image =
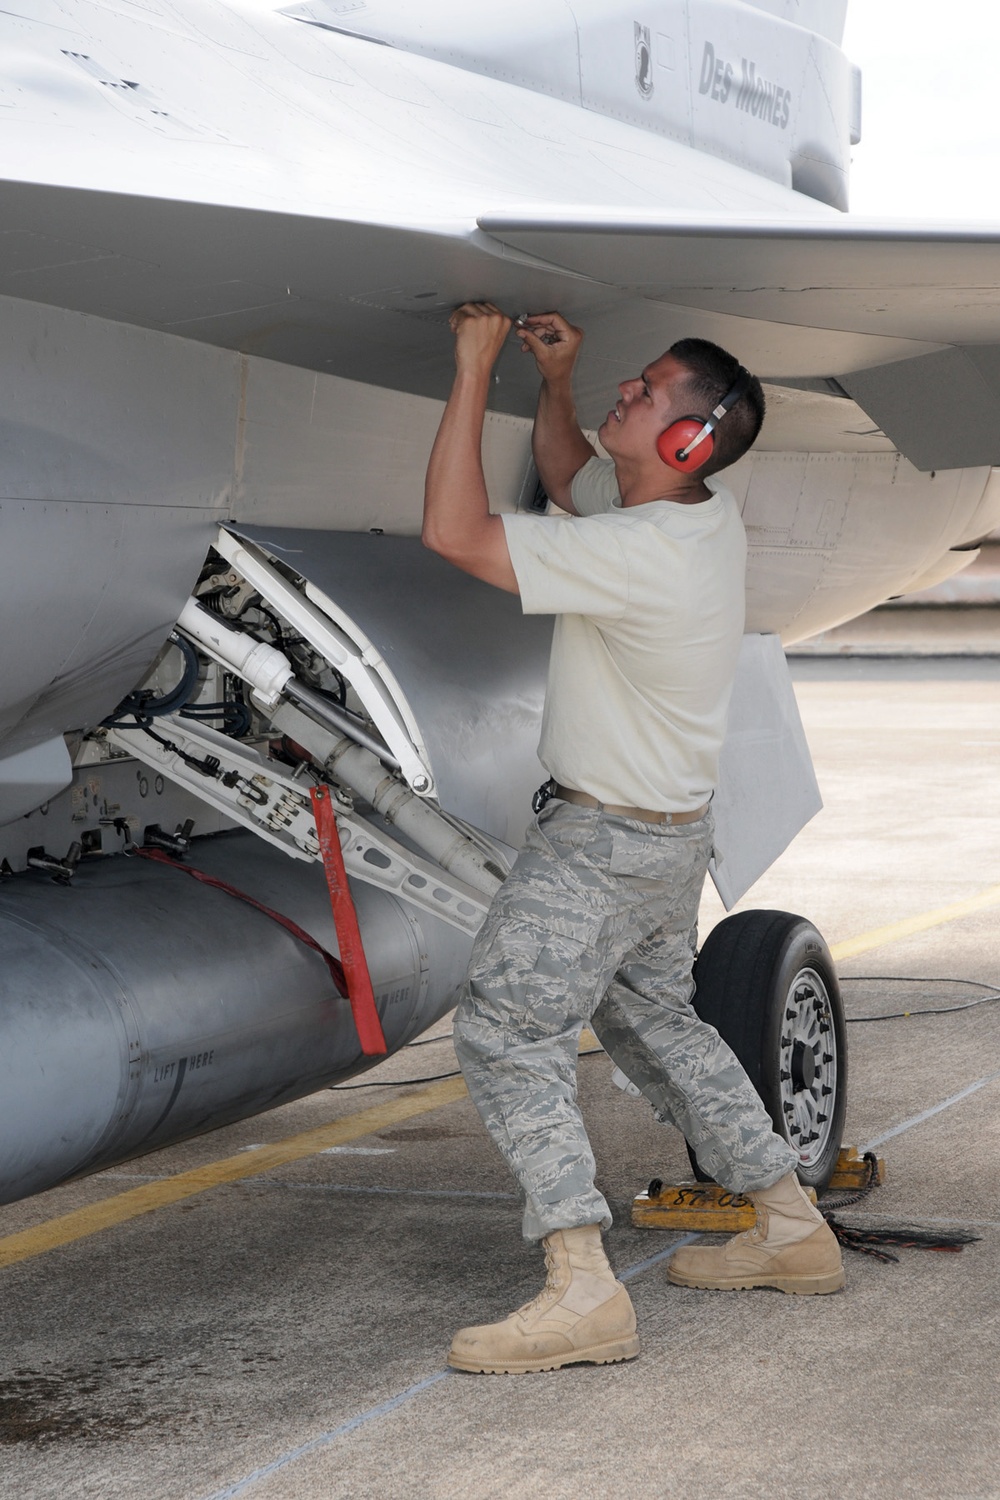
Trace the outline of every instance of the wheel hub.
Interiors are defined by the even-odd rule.
[[[785,1003],[780,1045],[779,1074],[780,1097],[786,1136],[798,1153],[803,1167],[810,1167],[822,1156],[828,1145],[833,1122],[838,1060],[832,1009],[827,988],[821,976],[810,967],[797,973],[789,986]]]
[[[792,1081],[793,1089],[797,1093],[811,1088],[816,1075],[816,1061],[814,1052],[799,1039],[793,1043],[792,1056]]]

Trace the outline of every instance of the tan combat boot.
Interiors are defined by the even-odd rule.
[[[540,1294],[500,1323],[461,1329],[455,1336],[446,1362],[454,1369],[480,1373],[524,1373],[546,1371],[581,1362],[601,1364],[634,1358],[639,1350],[635,1315],[626,1289],[615,1278],[603,1251],[598,1224],[555,1231],[544,1239],[548,1280]]]
[[[768,1188],[747,1194],[756,1208],[756,1224],[720,1247],[694,1246],[678,1249],[668,1263],[667,1276],[673,1284],[706,1289],[742,1289],[766,1287],[804,1295],[830,1293],[843,1288],[845,1281],[840,1248],[835,1236],[792,1174]]]

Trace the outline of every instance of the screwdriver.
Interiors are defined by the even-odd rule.
[[[547,345],[553,345],[560,341],[558,333],[550,330],[536,336],[540,337],[541,341]],[[523,327],[527,325],[530,315],[526,312],[521,312],[513,319],[514,327]]]

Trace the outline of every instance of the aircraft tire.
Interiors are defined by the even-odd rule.
[[[843,1004],[833,961],[825,941],[809,920],[787,912],[754,909],[727,917],[711,931],[696,960],[694,1005],[698,1015],[716,1028],[738,1056],[771,1116],[776,1130],[800,1153],[799,1180],[821,1191],[831,1176],[840,1151],[847,1096],[847,1043]],[[705,1179],[689,1151],[699,1177]]]

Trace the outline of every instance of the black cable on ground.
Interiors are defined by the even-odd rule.
[[[824,1217],[842,1246],[882,1261],[898,1263],[899,1257],[880,1247],[890,1245],[905,1248],[919,1248],[942,1252],[958,1253],[966,1245],[980,1241],[981,1237],[965,1231],[926,1231],[912,1226],[895,1229],[863,1229],[844,1226],[830,1213],[825,1213]]]
[[[867,1182],[860,1190],[838,1198],[837,1202],[825,1208],[826,1197],[818,1203],[819,1209],[841,1246],[884,1262],[898,1262],[899,1258],[884,1247],[890,1245],[902,1248],[917,1248],[956,1253],[966,1245],[977,1241],[982,1237],[963,1231],[929,1231],[905,1224],[894,1228],[859,1228],[840,1224],[834,1212],[856,1206],[865,1200],[877,1182],[878,1162],[875,1152],[867,1151],[863,1158],[868,1170]]]
[[[990,991],[990,993],[958,1005],[938,1007],[930,1007],[881,1015],[846,1017],[847,1024],[859,1024],[872,1023],[895,1019],[905,1019],[927,1015],[941,1015],[960,1012],[983,1005],[1000,1002],[1000,987],[984,982],[958,978],[936,978],[913,976],[840,976],[841,985],[848,983],[916,984],[941,985],[945,984],[970,986]]]

